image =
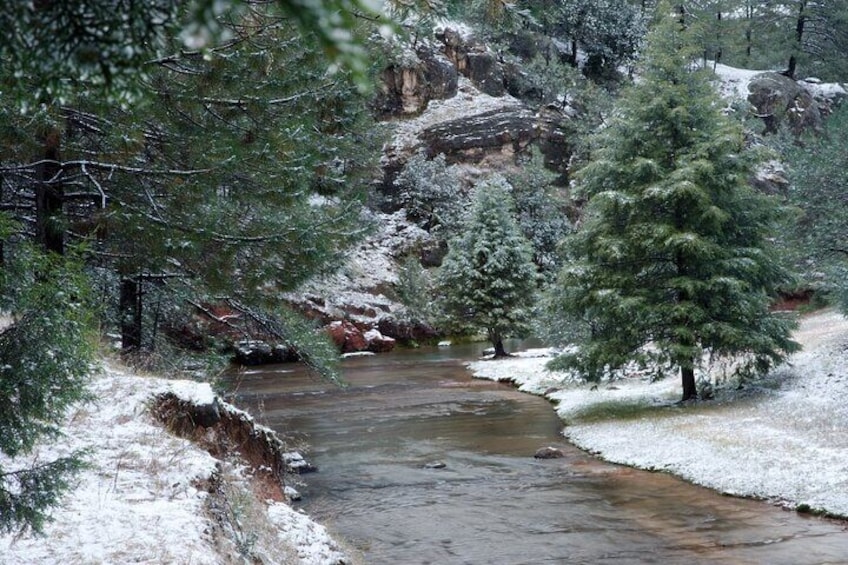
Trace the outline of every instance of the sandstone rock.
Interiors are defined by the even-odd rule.
[[[376,353],[388,352],[394,349],[396,344],[396,340],[390,337],[385,336],[378,330],[372,329],[366,332],[365,332],[363,336],[367,344],[367,350]]]
[[[378,328],[383,335],[387,335],[404,342],[418,342],[431,340],[435,339],[438,335],[432,327],[423,323],[399,319],[393,316],[387,316],[379,320]]]
[[[445,56],[451,61],[459,73],[468,78],[480,91],[493,96],[501,96],[506,92],[504,82],[504,73],[503,68],[496,55],[483,44],[451,28],[446,28],[435,35],[443,43]]]
[[[364,351],[368,348],[368,344],[361,330],[349,321],[343,321],[339,320],[331,323],[324,329],[342,353]]]

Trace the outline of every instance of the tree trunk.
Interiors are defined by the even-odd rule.
[[[495,358],[508,357],[509,355],[505,350],[502,338],[496,336],[493,341],[495,351],[494,356]]]
[[[494,358],[508,357],[509,355],[505,350],[503,344],[503,340],[502,336],[499,331],[488,329],[487,333],[489,340],[494,346]]]
[[[131,277],[121,279],[119,304],[121,331],[122,343],[122,353],[126,353],[139,350],[141,346],[142,332],[142,300],[138,280]]]
[[[694,368],[690,367],[680,367],[683,390],[683,394],[682,401],[693,400],[697,399],[697,393],[694,374]]]
[[[60,133],[55,130],[47,134],[44,140],[44,149],[43,162],[38,166],[37,175],[38,180],[35,191],[36,201],[36,228],[37,240],[46,251],[50,251],[60,254],[64,254],[64,230],[62,226],[63,192],[61,181],[62,170],[59,162]]]

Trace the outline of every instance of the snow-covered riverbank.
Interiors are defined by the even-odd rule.
[[[40,448],[34,457],[48,460],[82,448],[90,451],[87,459],[92,466],[80,475],[77,487],[69,493],[45,529],[43,537],[0,537],[0,565],[72,563],[177,563],[210,564],[243,562],[244,555],[260,556],[263,563],[298,564],[336,564],[344,557],[325,529],[285,503],[259,499],[246,476],[249,472],[235,461],[220,461],[188,440],[175,437],[154,421],[148,409],[155,395],[170,391],[185,400],[208,404],[214,396],[208,384],[138,376],[107,364],[105,370],[93,379],[91,388],[98,401],[81,406],[69,414],[59,442]],[[217,490],[230,498],[221,501],[242,531],[235,531],[217,521],[208,486],[213,477],[227,484]],[[5,470],[15,469],[15,463],[3,460]]]
[[[729,494],[767,499],[786,506],[848,517],[848,365],[848,320],[836,312],[828,311],[802,317],[796,337],[805,349],[758,384],[741,389],[719,389],[716,400],[685,406],[675,405],[681,394],[679,379],[669,379],[651,384],[648,375],[638,375],[596,387],[576,382],[571,378],[545,370],[546,351],[528,352],[507,360],[473,362],[470,366],[476,377],[514,382],[523,391],[548,397],[566,424],[564,434],[578,446],[609,461],[642,468],[670,472],[692,482]]]

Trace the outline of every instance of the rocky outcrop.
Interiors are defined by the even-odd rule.
[[[408,52],[406,56],[384,69],[380,76],[379,90],[372,104],[374,112],[379,119],[418,115],[426,109],[431,100],[450,98],[457,93],[458,76],[456,67],[442,55],[422,46],[415,52]]]
[[[164,392],[154,397],[151,402],[151,414],[174,434],[192,440],[218,459],[223,460],[237,456],[247,463],[253,471],[253,477],[263,484],[262,491],[277,501],[287,499],[284,491],[286,474],[291,473],[303,473],[318,470],[296,452],[289,452],[284,443],[273,430],[257,424],[250,415],[216,398],[209,404],[200,404],[193,400],[186,399],[173,392]]]
[[[770,160],[761,165],[750,180],[752,186],[766,194],[783,196],[787,195],[791,185],[784,166],[780,161],[774,160]]]
[[[448,163],[481,163],[489,157],[495,157],[499,160],[505,158],[514,163],[515,156],[519,153],[531,142],[538,137],[535,114],[522,106],[514,106],[485,112],[440,123],[426,128],[421,132],[420,139],[431,158],[443,153]]]
[[[486,45],[476,40],[471,36],[455,29],[444,28],[436,31],[436,38],[444,45],[444,53],[448,60],[452,62],[459,73],[468,78],[477,89],[490,96],[501,96],[506,93],[503,67],[496,54],[489,49]]]

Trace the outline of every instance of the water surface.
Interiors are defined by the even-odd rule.
[[[340,389],[316,379],[294,364],[254,368],[228,377],[239,403],[293,444],[308,445],[308,457],[320,472],[303,476],[301,507],[343,541],[358,561],[369,564],[540,564],[545,563],[686,564],[713,563],[790,565],[848,563],[848,532],[845,524],[803,516],[756,501],[726,497],[663,474],[640,471],[601,462],[564,442],[561,423],[546,400],[518,392],[509,385],[471,379],[461,363],[479,354],[479,348],[468,346],[445,349],[427,349],[344,360],[343,366],[348,388]],[[563,449],[566,457],[554,460],[537,460],[532,457],[537,448],[550,445]]]

